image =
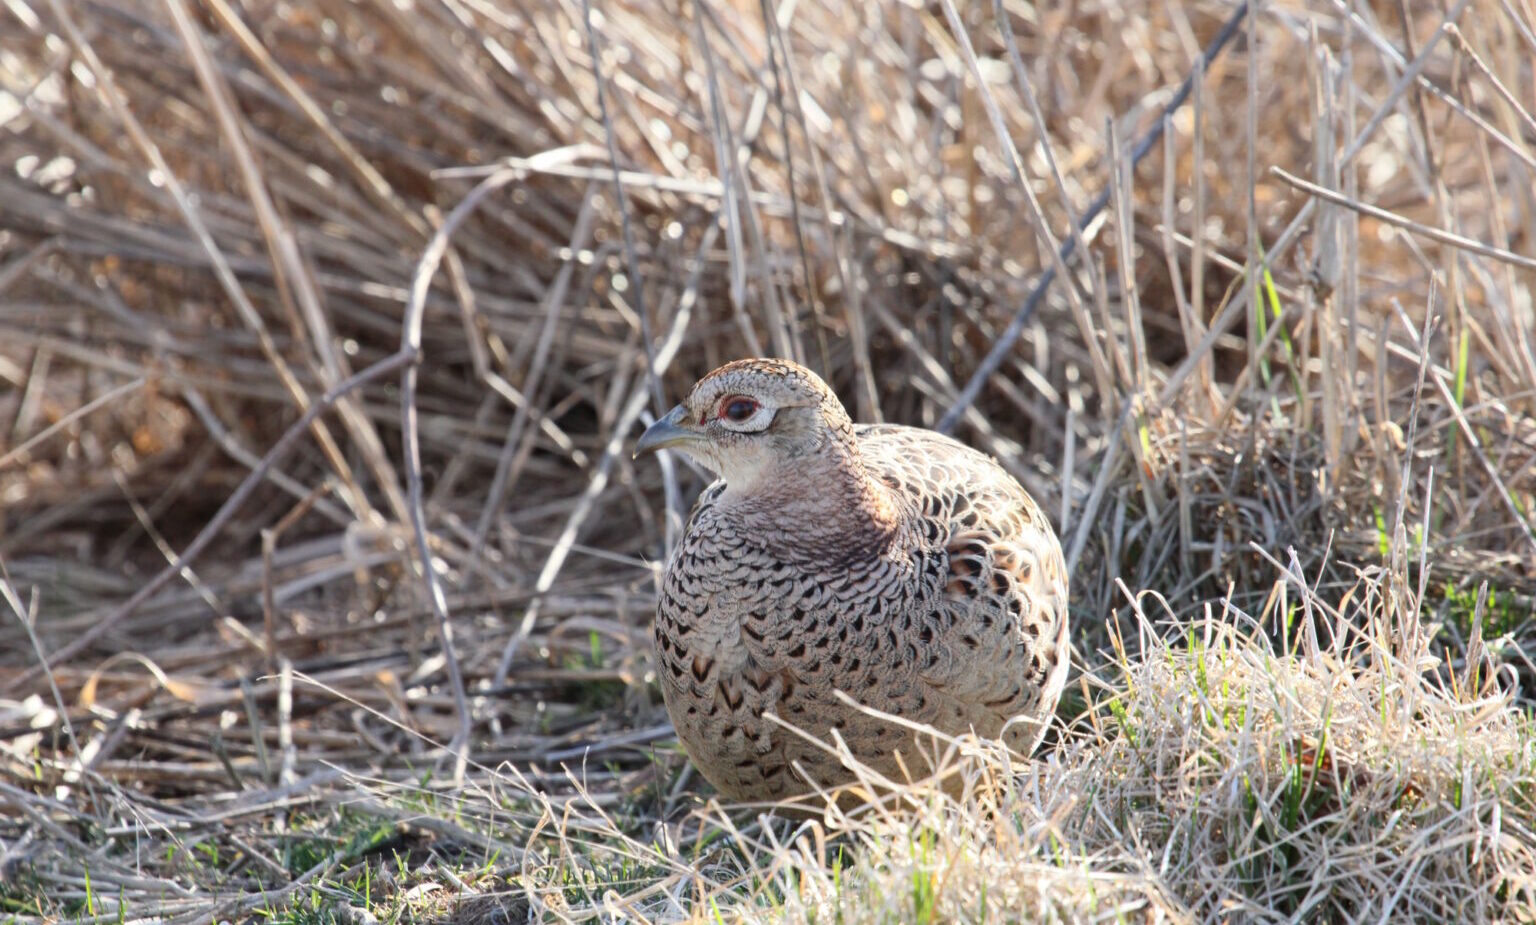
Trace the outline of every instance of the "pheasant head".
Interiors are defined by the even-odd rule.
[[[779,479],[791,478],[828,463],[846,467],[856,462],[851,420],[833,392],[817,374],[788,360],[746,359],[721,366],[697,382],[685,400],[649,427],[636,444],[635,455],[670,447],[680,450],[720,476],[732,492],[751,494]]]

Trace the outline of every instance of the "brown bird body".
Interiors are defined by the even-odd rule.
[[[636,452],[677,445],[722,476],[702,494],[662,580],[655,631],[661,689],[680,740],[705,777],[729,798],[745,801],[776,799],[846,782],[852,776],[837,755],[784,727],[787,723],[820,742],[832,742],[834,731],[858,761],[895,780],[928,770],[911,730],[861,711],[834,694],[954,734],[1000,737],[1021,753],[1033,751],[1060,696],[1068,660],[1066,575],[1058,538],[1032,498],[994,460],[936,432],[894,425],[854,426],[831,389],[810,371],[783,360],[742,360],[717,369],[698,383],[686,401],[645,433]]]

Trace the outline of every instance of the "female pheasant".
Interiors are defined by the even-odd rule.
[[[813,372],[786,360],[748,359],[720,366],[697,383],[685,401],[644,431],[635,454],[677,447],[720,476],[701,496],[662,579],[655,630],[662,693],[682,744],[705,777],[727,798],[745,802],[778,799],[848,782],[853,776],[837,756],[784,726],[794,726],[821,743],[839,736],[858,761],[895,780],[929,771],[912,731],[860,710],[835,695],[951,733],[999,737],[1024,755],[1034,750],[1059,699],[1068,666],[1067,581],[1059,540],[1033,499],[995,460],[933,431],[894,425],[855,426],[832,390]]]

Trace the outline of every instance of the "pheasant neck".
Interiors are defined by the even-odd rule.
[[[898,533],[902,522],[900,503],[888,487],[869,475],[855,449],[840,448],[813,460],[801,458],[785,471],[763,473],[753,492],[737,495],[730,507],[753,534],[771,539],[770,546],[783,555],[803,552],[827,556],[826,539],[832,537],[858,538],[836,554],[837,558],[875,557],[884,553]]]

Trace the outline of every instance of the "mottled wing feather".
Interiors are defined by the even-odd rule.
[[[937,432],[893,425],[869,425],[855,429],[866,466],[904,496],[921,499],[920,515],[945,552],[948,563],[945,586],[930,617],[937,659],[920,675],[940,699],[953,702],[954,717],[936,717],[948,725],[958,719],[985,734],[996,734],[1003,721],[1021,714],[1034,714],[1042,703],[1055,703],[1065,678],[1068,591],[1063,556],[1053,529],[1034,501],[995,460]],[[1009,738],[1022,749],[1032,749],[1044,724],[1028,723],[1011,727]]]

